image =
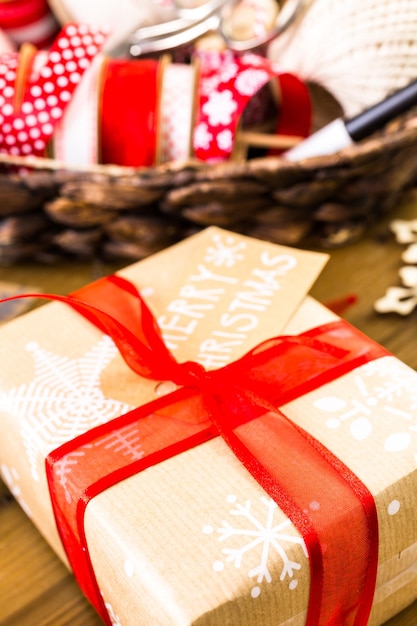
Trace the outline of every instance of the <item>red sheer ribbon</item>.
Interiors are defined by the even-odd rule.
[[[53,451],[46,460],[46,469],[53,507],[61,539],[79,584],[106,623],[110,622],[95,576],[84,528],[85,509],[92,498],[122,480],[220,434],[241,462],[292,521],[304,538],[309,555],[311,576],[307,626],[364,626],[368,621],[375,587],[378,545],[378,524],[374,499],[363,483],[327,449],[305,431],[289,420],[278,408],[371,360],[388,354],[382,348],[342,321],[331,323],[296,336],[276,337],[261,344],[238,360],[218,370],[208,372],[196,362],[178,363],[165,346],[153,316],[132,284],[117,276],[110,276],[88,286],[70,297],[39,295],[67,303],[113,339],[129,367],[141,376],[157,380],[171,380],[181,386],[178,390],[93,429]],[[129,464],[104,444],[108,436],[134,423],[140,429],[143,457]],[[73,468],[61,482],[62,468]],[[77,457],[77,464],[70,464],[74,453]]]

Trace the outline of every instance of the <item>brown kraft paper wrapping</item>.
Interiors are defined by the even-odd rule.
[[[309,588],[309,570],[304,543],[290,522],[234,457],[223,441],[217,438],[122,482],[94,499],[87,508],[86,531],[98,581],[114,623],[122,626],[151,624],[189,626],[304,624]],[[75,312],[61,304],[53,302],[1,328],[0,356],[10,364],[0,379],[0,455],[2,474],[31,518],[62,559],[66,561],[54,524],[43,467],[46,455],[66,440],[171,390],[170,381],[146,381],[133,374],[122,361],[111,341]],[[298,333],[336,318],[333,314],[305,295],[327,258],[323,255],[293,250],[211,228],[163,252],[125,269],[121,274],[136,284],[156,315],[166,341],[178,360],[196,359],[209,368],[224,366],[263,340],[282,333]],[[393,357],[383,357],[287,405],[283,411],[319,439],[357,474],[375,496],[380,524],[380,563],[371,625],[381,624],[415,599],[417,582],[417,530],[414,516],[417,445],[417,375]],[[140,445],[129,432],[120,444],[120,454],[140,454]]]

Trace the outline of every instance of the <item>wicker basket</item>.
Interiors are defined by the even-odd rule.
[[[0,264],[7,265],[26,259],[50,262],[61,257],[85,258],[99,256],[110,259],[131,261],[142,258],[211,224],[279,243],[330,247],[346,244],[360,237],[369,226],[396,206],[402,194],[417,183],[417,116],[415,112],[394,122],[380,134],[337,154],[293,163],[277,157],[261,157],[212,165],[194,161],[138,169],[109,166],[93,166],[88,169],[74,169],[47,159],[24,159],[0,155]],[[341,113],[354,114],[414,78],[417,71],[415,25],[417,14],[413,0],[355,0],[315,0],[302,22],[272,44],[269,53],[311,83],[316,129]],[[323,102],[323,90],[317,89],[317,82],[327,90]]]
[[[15,158],[2,155],[3,172],[0,176],[0,263],[4,265],[27,259],[49,261],[68,255],[78,258],[98,256],[129,261],[142,258],[211,224],[271,241],[291,245],[303,244],[306,240],[327,247],[346,244],[360,237],[369,226],[396,206],[402,194],[417,182],[417,115],[392,123],[382,134],[330,156],[317,157],[294,163],[278,157],[253,158],[241,163],[232,162],[210,165],[200,162],[172,163],[152,168],[128,168],[112,166],[98,166],[84,170],[70,170],[51,160]]]

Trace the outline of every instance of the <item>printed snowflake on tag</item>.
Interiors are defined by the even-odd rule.
[[[51,450],[96,426],[127,412],[134,408],[124,403],[104,396],[100,386],[100,374],[117,353],[117,349],[109,336],[103,336],[93,347],[80,358],[74,359],[48,352],[35,342],[30,343],[25,347],[33,356],[35,368],[35,377],[33,381],[0,393],[0,409],[21,420],[21,431],[23,443],[27,453],[33,478],[39,480],[37,467],[39,451],[46,447]]]
[[[11,468],[3,464],[0,467],[0,474],[11,493],[17,501],[27,516],[31,518],[32,514],[29,507],[26,503],[23,497],[19,482],[20,482],[20,478],[18,473],[15,468]]]
[[[207,248],[207,252],[205,257],[205,261],[210,262],[217,266],[233,267],[239,261],[243,260],[244,258],[240,251],[246,248],[246,244],[243,242],[236,242],[236,239],[232,236],[226,236],[225,238],[220,235],[215,235],[212,239],[214,245]]]
[[[260,584],[264,582],[271,583],[272,577],[270,566],[272,559],[279,558],[282,565],[280,576],[281,581],[289,579],[289,587],[292,591],[297,587],[298,581],[295,577],[295,573],[301,569],[302,565],[300,561],[294,561],[290,554],[290,546],[299,545],[307,558],[307,550],[303,539],[297,534],[291,521],[287,518],[279,523],[275,523],[275,514],[278,508],[275,502],[266,496],[260,499],[265,508],[264,516],[254,513],[251,501],[240,504],[236,496],[230,495],[226,501],[234,506],[229,512],[230,516],[240,519],[240,524],[235,526],[224,519],[221,527],[217,529],[219,542],[233,541],[234,547],[221,549],[225,558],[214,562],[213,569],[218,572],[223,571],[226,563],[232,563],[238,570],[243,566],[245,556],[250,553],[259,555],[258,564],[247,572],[248,576],[255,579],[258,584],[252,588],[251,594],[254,599],[261,594]],[[214,529],[210,524],[203,528],[204,534],[210,535],[214,534]]]
[[[335,396],[323,396],[314,402],[314,406],[319,409],[326,419],[326,424],[329,429],[338,429],[346,425],[352,438],[357,441],[363,441],[372,435],[375,421],[386,415],[392,416],[392,430],[384,442],[384,449],[388,452],[402,452],[409,448],[412,442],[412,435],[417,432],[417,421],[416,417],[417,401],[417,388],[415,382],[415,372],[400,362],[389,357],[376,360],[362,367],[354,376],[357,394],[353,395],[349,400]]]

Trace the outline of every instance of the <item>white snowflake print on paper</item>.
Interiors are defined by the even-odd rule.
[[[330,429],[346,428],[353,439],[357,441],[363,441],[372,436],[378,419],[390,418],[391,430],[384,440],[384,449],[388,452],[402,452],[410,448],[414,436],[417,445],[417,388],[415,372],[399,361],[391,357],[387,357],[375,360],[360,368],[354,375],[356,391],[348,400],[335,395],[323,395],[314,402],[314,406],[319,409],[325,421],[326,426]]]
[[[27,343],[26,350],[32,354],[35,368],[35,377],[33,381],[0,393],[0,410],[21,419],[21,433],[23,442],[29,461],[33,478],[38,481],[38,452],[46,447],[50,451],[93,427],[108,421],[134,408],[117,400],[105,397],[100,386],[100,376],[105,367],[110,363],[117,353],[117,348],[108,336],[103,336],[93,347],[79,358],[74,359],[48,352],[35,342]]]
[[[243,242],[236,242],[236,239],[232,236],[223,237],[220,235],[215,235],[212,239],[213,245],[208,247],[205,257],[205,261],[212,263],[216,266],[234,267],[236,263],[243,260],[245,256],[240,252],[246,248],[246,244]]]
[[[221,526],[215,530],[211,525],[206,525],[203,529],[204,534],[211,535],[216,531],[219,542],[233,541],[233,547],[226,547],[221,550],[225,560],[218,560],[213,563],[213,569],[219,572],[223,571],[226,563],[231,563],[238,569],[245,568],[245,555],[256,553],[258,564],[247,571],[248,578],[254,578],[256,582],[251,591],[251,596],[256,599],[261,593],[261,583],[272,583],[271,565],[273,560],[279,559],[281,564],[280,581],[289,580],[288,586],[291,591],[297,588],[298,581],[295,575],[302,567],[303,556],[307,559],[307,550],[303,539],[297,534],[291,521],[287,518],[277,523],[274,518],[278,509],[276,503],[270,498],[263,496],[260,500],[263,506],[262,510],[255,512],[251,501],[247,500],[244,504],[239,503],[236,496],[230,495],[226,501],[233,506],[228,513],[239,522],[235,525],[224,519]],[[289,552],[296,544],[301,548],[296,562]]]

